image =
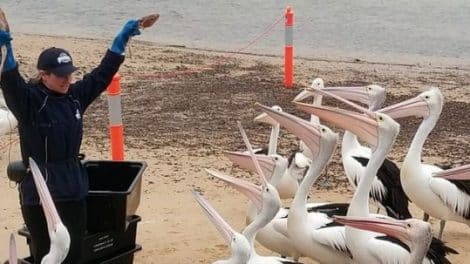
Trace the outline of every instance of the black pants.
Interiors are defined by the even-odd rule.
[[[73,264],[81,262],[79,260],[82,248],[82,239],[85,234],[86,228],[86,221],[87,217],[86,212],[86,200],[82,200],[80,201],[76,201],[56,202],[55,205],[63,223],[67,229],[70,235],[71,241],[69,252],[63,263]],[[32,242],[31,246],[35,263],[40,263],[40,260],[49,252],[50,242],[45,216],[41,205],[25,206],[21,206],[24,221],[31,235]]]

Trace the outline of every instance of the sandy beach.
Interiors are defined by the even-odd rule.
[[[125,130],[125,160],[145,160],[148,166],[144,174],[140,206],[137,212],[143,219],[138,225],[137,243],[142,245],[143,250],[135,254],[135,263],[208,263],[229,256],[229,251],[222,238],[191,196],[191,189],[200,190],[225,219],[239,231],[244,225],[247,200],[241,194],[207,175],[204,169],[213,168],[256,182],[256,177],[232,165],[222,152],[244,148],[235,121],[242,121],[253,144],[259,146],[268,143],[269,128],[251,121],[260,112],[254,105],[256,101],[266,105],[279,104],[285,111],[307,117],[290,103],[301,88],[308,86],[313,78],[322,77],[326,86],[378,84],[388,89],[386,105],[409,98],[433,85],[439,87],[445,98],[445,105],[439,122],[425,144],[423,155],[424,162],[453,167],[470,163],[470,120],[467,116],[470,111],[470,69],[436,63],[408,64],[369,63],[362,60],[342,61],[299,59],[295,61],[295,88],[283,89],[283,57],[227,53],[173,46],[165,46],[134,40],[132,44],[131,53],[121,67],[123,118]],[[42,49],[52,46],[65,48],[71,52],[75,65],[79,66],[78,78],[98,64],[111,40],[101,40],[14,34],[13,47],[22,72],[26,77],[34,75],[37,56]],[[19,159],[17,132],[0,138],[0,213],[0,262],[8,256],[8,237],[22,226],[17,189],[7,179],[5,169],[9,161]],[[88,159],[109,159],[108,121],[106,97],[104,93],[88,110],[85,117],[85,133],[82,149]],[[349,202],[352,193],[343,172],[338,150],[328,167],[328,172],[311,191],[311,201]],[[450,221],[446,226],[443,240],[460,254],[448,256],[452,263],[468,263],[470,234],[470,227]],[[389,157],[400,165],[420,120],[410,118],[402,122],[401,132]],[[279,148],[279,153],[287,155],[296,143],[294,136],[282,130]],[[24,257],[29,254],[24,238],[17,236],[19,255]],[[412,204],[413,217],[422,218],[422,211]],[[438,220],[431,218],[435,233],[439,226]],[[266,254],[272,253],[258,245],[259,253]],[[302,259],[302,263],[315,263],[307,259]],[[334,101],[324,100],[328,105]]]

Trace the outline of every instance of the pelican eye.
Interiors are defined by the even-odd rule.
[[[383,121],[384,120],[383,116],[379,115],[378,117],[379,121]]]
[[[411,224],[409,223],[407,223],[407,227],[411,228]]]
[[[368,87],[368,90],[371,91],[373,89],[370,87]]]
[[[321,132],[326,132],[326,129],[325,128],[321,128]]]
[[[430,97],[431,96],[427,95],[426,94],[425,99],[430,99]]]

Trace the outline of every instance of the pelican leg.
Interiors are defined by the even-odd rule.
[[[445,220],[441,220],[440,223],[440,229],[438,238],[441,240],[442,238],[442,236],[446,222]]]
[[[423,221],[428,222],[429,218],[429,215],[426,213],[424,213],[423,217]]]
[[[376,214],[379,214],[380,210],[380,206],[377,206],[377,209]]]

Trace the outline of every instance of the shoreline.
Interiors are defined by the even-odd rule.
[[[298,60],[340,63],[358,63],[384,65],[406,66],[413,67],[427,67],[439,69],[447,69],[470,70],[470,58],[441,57],[435,56],[429,56],[406,54],[376,54],[369,56],[362,54],[357,54],[338,51],[331,51],[332,55],[314,56],[294,55],[294,59]],[[139,40],[137,36],[132,42],[139,43],[146,45],[153,45],[158,47],[179,48],[191,51],[198,51],[216,53],[234,54],[255,56],[273,58],[283,58],[283,54],[249,52],[214,48],[194,47],[188,46],[184,44],[160,42],[156,42],[148,40]],[[63,35],[24,33],[18,32],[17,34],[21,36],[36,37],[63,38],[70,39],[96,41],[111,41],[113,38],[103,38]],[[324,54],[329,53],[326,51],[322,51],[318,53]]]

